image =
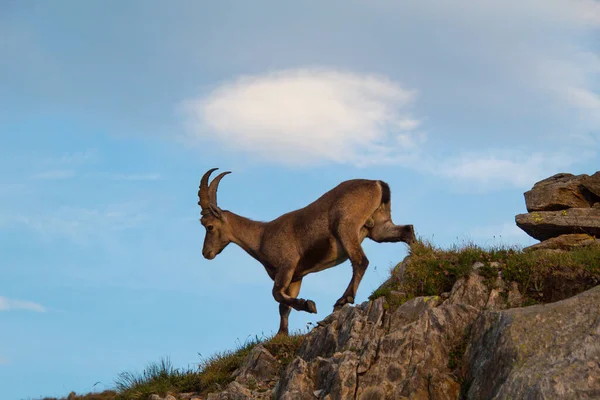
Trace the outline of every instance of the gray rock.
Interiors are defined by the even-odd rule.
[[[462,340],[465,329],[471,324],[478,312],[474,307],[462,304],[444,304],[427,310],[415,321],[381,337],[376,362],[363,374],[358,374],[357,385],[357,398],[383,398],[387,399],[416,398],[457,399],[460,387],[448,366],[450,351]]]
[[[476,262],[472,265],[472,269],[473,271],[477,271],[481,268],[485,266],[486,265],[482,262]]]
[[[467,304],[476,308],[481,309],[485,307],[488,301],[489,295],[489,290],[484,283],[484,278],[476,273],[472,273],[465,278],[463,278],[458,280],[453,287],[448,302],[451,304]]]
[[[519,290],[518,285],[516,282],[511,282],[510,287],[508,292],[507,305],[510,308],[516,307],[520,306],[523,302],[524,299]]]
[[[441,297],[435,296],[429,296],[425,297],[418,297],[410,300],[404,303],[395,310],[387,314],[384,319],[384,325],[388,333],[399,329],[415,321],[423,315],[425,311],[437,307],[442,301]]]
[[[515,217],[517,225],[533,238],[540,240],[545,240],[562,235],[566,234],[585,233],[594,236],[600,236],[600,209],[596,208],[574,208],[560,211],[542,211],[525,214],[520,214]]]
[[[318,357],[313,361],[312,366],[313,372],[311,376],[318,390],[322,390],[321,394],[322,398],[341,399],[353,398],[357,384],[357,370],[359,363],[358,355],[350,350],[342,353],[335,353],[332,357],[326,358]]]
[[[585,399],[600,398],[600,306],[600,285],[569,299],[550,304],[500,311],[486,311],[479,316],[473,325],[470,343],[465,357],[468,362],[468,371],[465,382],[467,399]]]
[[[583,191],[587,198],[590,203],[596,204],[600,203],[600,170],[584,180],[582,183]]]
[[[273,355],[261,344],[259,344],[252,349],[250,353],[246,358],[243,365],[234,372],[233,376],[241,383],[245,383],[251,377],[260,382],[271,380],[277,375],[279,364]]]
[[[539,211],[552,211],[570,208],[584,208],[592,206],[580,188],[582,184],[589,176],[584,174],[576,176],[571,174],[564,173],[560,173],[536,183],[531,190],[524,193],[524,195],[528,212]]]
[[[524,248],[524,251],[526,251],[556,249],[563,250],[569,250],[586,246],[595,245],[597,242],[594,237],[587,234],[565,234],[557,237],[548,239],[534,245]]]
[[[327,325],[315,328],[311,334],[306,337],[299,351],[299,356],[308,361],[312,360],[318,356],[323,357],[331,357],[335,352],[354,351],[364,354],[364,362],[372,356],[373,348],[369,344],[373,338],[380,335],[379,331],[383,331],[383,318],[385,311],[385,298],[379,298],[371,302],[366,302],[356,307],[347,305],[337,312],[333,313],[333,317]]]
[[[227,386],[226,390],[218,393],[212,393],[208,395],[207,400],[249,400],[257,398],[254,397],[252,391],[237,381],[233,381]]]
[[[273,399],[282,400],[314,400],[312,393],[314,393],[316,389],[313,381],[310,377],[310,367],[308,363],[298,356],[287,368],[285,373],[281,380],[277,384],[273,392]]]

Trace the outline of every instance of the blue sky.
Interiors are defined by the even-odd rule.
[[[500,243],[527,245],[536,243],[514,226],[514,215],[526,211],[522,193],[538,180],[559,172],[592,173],[598,169],[600,136],[600,6],[596,0],[512,0],[479,2],[389,1],[219,2],[131,0],[127,2],[6,0],[0,4],[0,398],[9,400],[66,394],[110,387],[119,371],[140,369],[167,354],[176,366],[190,366],[203,356],[227,349],[250,336],[274,333],[278,326],[277,305],[271,295],[271,282],[261,266],[233,244],[210,263],[200,256],[204,232],[198,221],[197,188],[200,175],[213,166],[234,172],[220,183],[219,206],[258,220],[268,220],[308,203],[343,180],[360,177],[386,180],[391,185],[394,222],[415,224],[417,234],[443,247],[469,239],[481,245]],[[305,278],[301,295],[316,301],[320,314],[293,313],[289,321],[293,330],[326,317],[351,278],[349,263]],[[406,245],[363,242],[371,263],[356,297],[360,303],[386,278],[388,269],[406,255]]]

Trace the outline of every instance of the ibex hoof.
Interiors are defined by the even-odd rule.
[[[315,302],[311,300],[306,300],[306,311],[310,313],[317,313],[317,310]]]
[[[346,298],[346,302],[352,304],[354,304],[354,297],[352,296],[347,296]]]
[[[333,307],[334,312],[340,310],[343,306],[349,302],[348,300],[351,299],[353,300],[354,299],[349,296],[345,297],[343,297],[337,300],[337,301],[334,305],[334,309]]]

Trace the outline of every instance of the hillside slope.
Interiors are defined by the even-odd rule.
[[[155,366],[141,376],[121,375],[119,390],[98,395],[97,399],[381,399],[440,399],[541,398],[567,399],[600,397],[600,259],[600,247],[596,244],[567,251],[555,250],[524,251],[504,248],[484,249],[471,245],[445,250],[420,242],[411,247],[410,254],[391,271],[390,278],[372,294],[370,301],[354,306],[347,305],[324,319],[308,334],[251,341],[234,352],[214,356],[196,371],[179,371],[167,366]],[[72,394],[71,399],[93,399]]]

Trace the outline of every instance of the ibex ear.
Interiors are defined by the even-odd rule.
[[[217,206],[213,204],[209,205],[210,214],[211,212],[216,218],[221,219],[222,219],[222,213],[221,209]]]

